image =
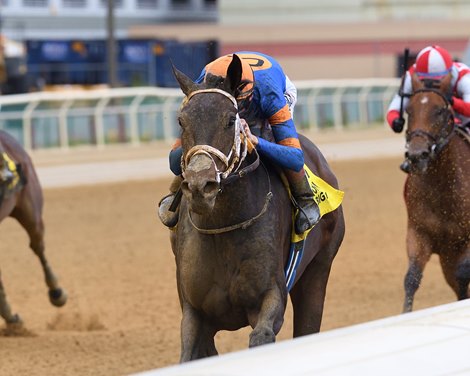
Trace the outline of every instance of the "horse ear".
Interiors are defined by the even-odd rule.
[[[414,73],[411,78],[412,78],[412,85],[413,91],[414,91],[425,88],[424,87],[424,84],[419,78],[416,73]]]
[[[449,93],[451,90],[451,84],[452,76],[453,75],[449,74],[443,78],[440,84],[439,90],[444,93]]]
[[[242,66],[240,58],[235,54],[233,54],[232,62],[230,64],[227,70],[227,73],[224,85],[225,90],[236,97],[237,95],[237,90],[241,82],[242,74]]]
[[[173,73],[180,86],[181,89],[186,96],[190,95],[189,94],[197,89],[197,85],[187,76],[176,68],[172,62],[172,67]]]

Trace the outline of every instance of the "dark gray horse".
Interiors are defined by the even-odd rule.
[[[256,152],[246,152],[247,144],[240,135],[240,123],[234,98],[241,79],[241,63],[235,54],[224,81],[218,76],[214,83],[196,84],[189,78],[175,69],[175,74],[185,96],[179,116],[182,134],[184,180],[182,184],[183,194],[177,228],[171,233],[172,247],[176,259],[178,292],[182,310],[181,335],[182,344],[181,357],[182,362],[217,354],[213,336],[220,330],[235,330],[249,325],[253,328],[249,340],[250,347],[273,342],[283,323],[288,294],[284,271],[289,251],[292,223],[291,203],[285,186],[275,169],[264,163],[260,163]],[[307,237],[303,257],[297,272],[295,282],[290,292],[294,314],[294,337],[318,332],[320,328],[326,289],[332,262],[343,239],[345,228],[342,207],[325,215]],[[306,161],[314,173],[334,187],[338,187],[337,181],[320,151],[304,137],[300,137]]]
[[[60,288],[56,277],[50,267],[44,253],[44,226],[42,217],[43,199],[42,190],[30,157],[17,141],[4,131],[0,131],[0,221],[9,216],[15,218],[28,233],[30,241],[30,247],[39,258],[44,272],[46,283],[49,289],[49,298],[51,303],[56,306],[63,306],[67,299],[66,293]],[[6,299],[6,294],[0,278],[0,316],[6,321],[7,325],[21,325],[21,320],[18,314],[13,314]],[[9,167],[13,162],[17,167]]]
[[[406,156],[410,163],[410,172],[405,185],[405,201],[408,214],[407,247],[409,266],[405,278],[405,296],[403,312],[411,311],[415,294],[420,284],[425,266],[432,254],[438,254],[446,281],[453,290],[459,300],[469,298],[470,263],[470,147],[468,135],[458,129],[454,123],[453,109],[445,95],[450,92],[450,76],[436,88],[428,88],[414,75],[413,80],[413,91],[407,109],[408,114],[407,147]]]

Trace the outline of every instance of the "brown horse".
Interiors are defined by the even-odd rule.
[[[411,311],[415,294],[420,284],[425,266],[432,254],[438,254],[446,281],[455,292],[459,300],[469,298],[470,266],[470,150],[468,137],[454,125],[454,112],[446,96],[450,91],[450,77],[442,82],[438,87],[428,88],[417,77],[413,77],[413,93],[407,106],[408,120],[406,156],[412,168],[406,181],[404,195],[408,214],[407,245],[409,265],[404,282],[405,291],[404,312]]]
[[[57,279],[51,269],[44,253],[44,228],[42,216],[43,199],[42,190],[32,162],[27,153],[16,140],[4,131],[0,131],[0,221],[9,216],[15,218],[28,233],[30,241],[30,247],[39,258],[45,275],[46,283],[49,289],[49,299],[54,306],[62,306],[66,303],[67,297],[65,292],[59,286]],[[0,278],[0,315],[6,322],[7,326],[12,324],[21,325],[21,320],[18,314],[13,314],[7,301],[3,285]],[[17,167],[11,168],[12,162]]]
[[[235,97],[241,81],[241,62],[235,54],[225,79],[213,76],[214,80],[198,85],[185,75],[175,69],[175,75],[185,96],[179,116],[182,134],[184,180],[182,184],[183,196],[180,207],[178,225],[171,234],[172,248],[175,255],[177,270],[177,285],[182,312],[181,333],[181,362],[218,354],[213,338],[219,330],[235,330],[250,325],[253,329],[249,337],[249,347],[273,342],[283,323],[288,293],[284,271],[289,251],[292,224],[291,205],[285,186],[275,168],[259,161],[257,151],[247,152],[247,144],[240,135],[241,127]],[[320,331],[326,288],[332,263],[342,241],[345,229],[342,207],[325,215],[310,233],[305,242],[304,252],[290,294],[294,312],[294,337]],[[319,150],[305,138],[301,137],[306,162],[315,173],[334,187],[338,186],[337,180]]]

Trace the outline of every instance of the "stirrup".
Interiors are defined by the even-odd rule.
[[[179,216],[179,212],[178,208],[173,212],[171,209],[175,200],[175,194],[171,193],[163,197],[158,204],[158,216],[160,220],[165,226],[170,228],[175,227],[178,222]]]
[[[304,208],[297,203],[298,212],[295,218],[295,232],[299,235],[312,228],[320,221],[321,217],[320,210],[317,204],[312,200],[312,202],[307,204]],[[310,212],[310,216],[306,214],[308,210]]]

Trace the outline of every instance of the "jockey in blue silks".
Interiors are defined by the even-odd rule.
[[[260,154],[282,168],[288,180],[293,197],[299,210],[295,223],[295,229],[298,234],[302,233],[314,226],[320,220],[320,211],[315,201],[304,171],[304,157],[292,115],[297,98],[296,88],[286,75],[278,62],[270,56],[257,52],[244,51],[235,53],[242,61],[242,82],[243,86],[237,99],[240,115],[247,136]],[[170,188],[171,194],[161,200],[159,206],[159,216],[163,224],[169,227],[176,225],[178,218],[178,212],[168,211],[181,182],[181,159],[182,155],[181,140],[177,139],[170,153],[170,168],[177,177]],[[233,55],[229,54],[221,57],[205,66],[195,83],[202,83],[209,74],[225,77]],[[250,130],[248,124],[252,118],[261,119],[270,124],[275,143],[256,136]]]

